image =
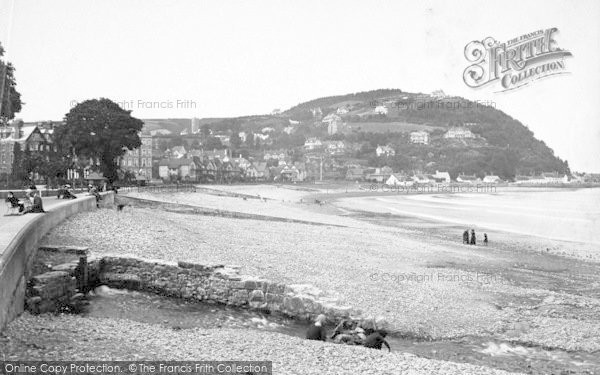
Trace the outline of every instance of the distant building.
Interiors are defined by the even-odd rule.
[[[386,106],[382,105],[379,105],[375,107],[374,112],[377,114],[383,115],[387,115],[388,113],[388,109]]]
[[[425,131],[416,131],[410,133],[410,142],[416,144],[422,144],[427,145],[429,142],[429,133]]]
[[[187,154],[187,152],[184,146],[175,146],[170,150],[171,152],[171,156],[175,158],[182,158],[186,156]]]
[[[199,119],[194,117],[194,118],[191,119],[191,126],[190,126],[192,135],[193,134],[196,134],[200,132],[200,121]]]
[[[482,181],[484,183],[491,183],[495,184],[496,183],[500,183],[502,180],[498,177],[500,176],[492,175],[485,175]]]
[[[293,126],[283,127],[283,132],[289,135],[290,135],[294,132],[295,128]]]
[[[408,187],[413,186],[414,182],[406,176],[398,174],[391,174],[389,178],[385,181],[385,184],[391,186],[403,186]]]
[[[448,172],[440,172],[436,170],[436,173],[433,175],[432,176],[436,181],[449,183],[451,182],[451,178]]]
[[[153,136],[168,135],[172,134],[172,132],[166,129],[158,129],[150,131],[150,134]]]
[[[164,159],[159,162],[159,177],[163,179],[172,179],[174,178],[194,180],[196,179],[196,165],[192,159],[182,158],[180,159]]]
[[[343,115],[348,113],[349,112],[348,108],[344,107],[339,107],[338,109],[337,107],[336,113],[339,115]]]
[[[444,134],[444,138],[457,139],[475,138],[475,136],[470,130],[463,127],[452,127]]]
[[[20,151],[28,150],[32,152],[45,153],[53,149],[51,135],[53,129],[46,129],[41,127],[36,124],[25,124],[20,118],[12,121],[9,126],[0,128],[0,173],[11,174],[14,157],[15,145],[19,143]]]
[[[390,156],[395,156],[395,151],[390,145],[382,146],[378,145],[376,149],[376,153],[377,157],[385,156],[389,157]]]
[[[447,97],[443,90],[436,90],[431,93],[431,96],[437,99],[442,99]]]
[[[474,183],[478,182],[478,178],[474,175],[459,175],[456,180],[457,182],[462,183]]]
[[[137,179],[151,180],[153,178],[152,171],[153,142],[153,138],[150,134],[142,133],[139,136],[141,141],[141,145],[139,148],[132,150],[127,150],[124,155],[120,159],[120,166],[122,170],[131,172]]]
[[[307,150],[314,150],[322,147],[322,142],[317,138],[310,138],[305,141],[304,148]]]

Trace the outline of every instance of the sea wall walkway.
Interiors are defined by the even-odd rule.
[[[73,200],[59,200],[54,197],[43,198],[44,208],[47,212],[43,214],[36,214],[30,213],[23,215],[4,216],[6,212],[6,206],[3,201],[0,219],[0,331],[24,310],[24,299],[27,277],[39,242],[46,233],[65,219],[75,214],[96,209],[96,199],[83,193]],[[103,193],[102,205],[105,206],[114,204],[114,196],[113,192]]]

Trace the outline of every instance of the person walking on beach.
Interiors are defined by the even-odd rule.
[[[484,246],[487,246],[488,244],[488,238],[487,233],[484,233],[484,238],[483,242]]]
[[[463,232],[463,244],[469,244],[469,234],[468,229]]]
[[[474,229],[471,230],[471,235],[470,244],[472,245],[476,245],[476,237]]]

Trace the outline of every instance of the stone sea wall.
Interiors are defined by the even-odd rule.
[[[116,288],[148,292],[169,297],[180,298],[192,301],[216,303],[273,313],[280,313],[299,320],[311,320],[320,314],[325,314],[332,323],[344,319],[358,319],[360,312],[321,297],[315,292],[315,288],[308,285],[290,286],[266,280],[239,275],[239,267],[232,266],[200,264],[181,261],[175,262],[142,259],[133,257],[107,256],[100,258],[92,257],[86,247],[46,246],[39,249],[38,268],[43,269],[29,280],[26,295],[26,307],[29,312],[36,314],[47,312],[70,310],[77,310],[83,305],[82,298],[87,291],[99,285],[105,285]]]
[[[354,317],[360,313],[347,306],[343,306],[327,301],[320,301],[317,297],[306,294],[291,286],[269,281],[241,276],[237,268],[220,265],[208,265],[185,262],[172,263],[161,261],[152,261],[136,258],[129,258],[106,256],[100,262],[100,283],[116,288],[123,288],[154,293],[167,296],[191,300],[212,302],[245,308],[281,313],[297,319],[308,320],[324,313],[331,322]]]

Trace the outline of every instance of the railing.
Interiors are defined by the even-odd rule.
[[[142,186],[138,186],[122,187],[118,189],[121,192],[145,192],[156,193],[179,192],[195,192],[196,188],[194,184],[187,184],[176,184],[162,185]]]

